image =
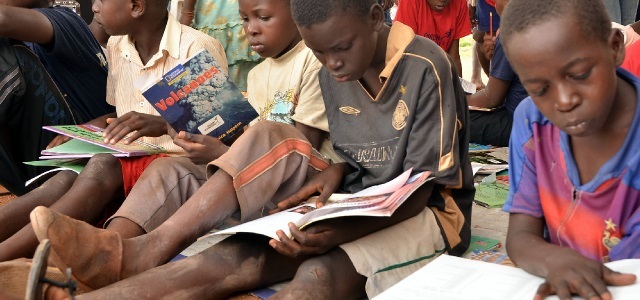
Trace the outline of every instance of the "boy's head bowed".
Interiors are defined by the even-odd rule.
[[[308,28],[315,24],[322,23],[326,21],[332,16],[339,12],[345,14],[362,17],[369,15],[372,5],[377,4],[377,0],[291,0],[291,8],[293,17],[296,24],[300,27],[304,27]]]
[[[501,20],[501,38],[504,44],[507,44],[509,39],[514,35],[535,26],[555,18],[569,18],[578,25],[577,28],[581,28],[582,32],[606,43],[611,33],[611,24],[602,0],[538,0],[534,1],[524,0],[511,0],[506,7]]]

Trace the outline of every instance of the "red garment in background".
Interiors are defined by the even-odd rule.
[[[621,67],[634,74],[635,76],[640,77],[640,42],[636,42],[627,47],[626,50],[625,58],[621,66]]]
[[[471,34],[471,24],[466,0],[451,0],[449,4],[440,12],[433,11],[425,0],[401,0],[396,14],[395,21],[398,21],[412,28],[414,32],[418,35],[426,37],[437,43],[443,50],[448,51],[454,41],[470,34]]]

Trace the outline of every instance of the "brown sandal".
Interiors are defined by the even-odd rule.
[[[50,241],[46,239],[39,244],[33,257],[32,265],[28,277],[25,299],[30,300],[42,300],[44,295],[43,290],[43,284],[46,284],[67,289],[72,299],[75,299],[74,295],[77,289],[77,282],[71,279],[71,268],[67,269],[65,273],[67,280],[68,281],[62,282],[46,278],[45,275],[48,265],[47,264],[48,258],[50,251]]]

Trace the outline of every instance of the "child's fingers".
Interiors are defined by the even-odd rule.
[[[277,204],[276,208],[269,212],[272,213],[278,212],[298,205],[309,198],[309,196],[317,191],[315,187],[311,185],[306,185],[301,187],[297,192],[290,196],[284,199]]]
[[[630,285],[636,283],[637,277],[633,274],[627,274],[614,271],[604,266],[603,273],[603,277],[604,281],[607,285],[616,286],[623,286]]]
[[[554,290],[559,299],[564,299],[568,300],[573,299],[571,291],[568,285],[564,282],[557,282],[553,287]]]
[[[325,205],[325,204],[329,198],[332,194],[333,193],[332,189],[326,186],[325,186],[318,197],[316,203],[316,207],[319,208]]]
[[[282,254],[291,257],[298,257],[302,253],[302,249],[300,245],[296,242],[287,236],[282,230],[278,230],[276,233],[280,241],[278,242],[274,240],[270,241],[270,245],[277,251]]]
[[[536,290],[536,296],[535,294],[534,300],[542,300],[546,298],[548,296],[553,294],[553,291],[551,285],[547,282],[546,281],[539,285],[537,292]]]

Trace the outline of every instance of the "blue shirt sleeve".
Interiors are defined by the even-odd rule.
[[[63,7],[55,7],[51,8],[40,8],[36,9],[47,17],[50,21],[53,27],[54,33],[54,40],[52,44],[45,48],[48,55],[53,55],[60,61],[68,64],[74,68],[81,70],[85,68],[92,68],[96,59],[96,53],[103,53],[102,49],[85,22],[78,14],[67,8]]]
[[[517,76],[508,61],[503,48],[500,41],[499,35],[495,43],[494,50],[494,54],[491,61],[490,76],[503,80],[511,82]]]
[[[534,149],[526,149],[528,143],[533,136],[533,132],[532,125],[536,118],[532,118],[528,115],[537,113],[537,109],[529,97],[521,103],[515,111],[514,120],[520,120],[513,124],[509,147],[509,177],[510,183],[509,194],[505,204],[503,210],[510,213],[522,213],[539,218],[543,218],[543,213],[538,189],[536,168],[534,164],[534,159],[527,155],[533,153]]]

